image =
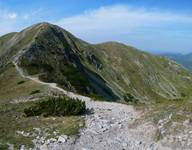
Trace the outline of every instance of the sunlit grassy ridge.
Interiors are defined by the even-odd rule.
[[[1,70],[0,71],[0,103],[7,103],[15,99],[18,99],[24,97],[28,97],[32,91],[36,90],[40,90],[42,93],[45,89],[46,91],[46,87],[40,84],[34,82],[30,80],[22,78],[18,73],[16,70],[14,65],[13,64],[9,64],[7,67]]]
[[[139,51],[139,50],[129,46],[123,45],[119,43],[113,42],[110,42],[96,45],[99,49],[95,50],[98,56],[104,65],[102,66],[106,69],[101,70],[100,74],[104,77],[113,88],[120,93],[128,92],[139,97],[140,99],[148,98],[155,102],[158,99],[173,99],[179,97],[183,97],[180,95],[190,95],[190,91],[192,87],[191,77],[191,73],[186,70],[181,66],[163,57],[155,56],[145,52]]]

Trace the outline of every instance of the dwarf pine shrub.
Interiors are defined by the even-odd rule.
[[[37,116],[42,115],[46,117],[49,116],[67,116],[76,115],[80,115],[84,113],[86,109],[85,102],[82,101],[78,99],[74,99],[66,97],[50,97],[46,100],[45,100],[37,102],[32,106],[28,108],[24,109],[24,112],[27,117],[32,116]]]

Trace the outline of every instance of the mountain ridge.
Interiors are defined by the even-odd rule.
[[[47,23],[38,23],[19,32],[6,35],[0,38],[0,66],[2,67],[14,61],[16,61],[20,67],[22,67],[25,73],[31,75],[38,75],[40,79],[46,82],[54,82],[63,88],[75,92],[87,95],[98,95],[110,100],[123,100],[127,95],[131,95],[136,99],[143,101],[163,99],[174,99],[181,98],[181,95],[187,95],[192,83],[191,78],[191,74],[181,66],[172,61],[163,57],[159,57],[118,42],[108,42],[97,44],[91,44],[80,39],[58,26]]]

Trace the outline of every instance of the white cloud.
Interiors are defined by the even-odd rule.
[[[169,45],[169,41],[162,42],[164,40],[169,40],[173,34],[177,34],[177,30],[178,31],[182,32],[182,25],[192,25],[192,17],[182,14],[178,14],[167,12],[155,10],[147,10],[143,8],[135,8],[123,5],[118,5],[116,6],[104,7],[94,10],[90,10],[78,15],[66,18],[61,19],[55,23],[70,31],[80,37],[91,42],[100,42],[110,40],[115,40],[132,44],[136,43],[142,48],[148,48],[147,44],[151,44],[154,40],[158,45],[157,40],[161,40],[161,43],[168,44],[167,49]],[[163,40],[161,36],[165,36]],[[146,43],[142,43],[143,40]],[[175,42],[170,42],[171,44]],[[138,43],[141,42],[140,45]],[[148,39],[149,41],[145,40]]]
[[[11,32],[15,32],[23,29],[23,28],[28,26],[37,22],[41,19],[42,9],[38,9],[33,11],[23,12],[15,12],[5,8],[5,7],[0,6],[0,35],[2,35]]]
[[[17,14],[14,12],[12,13],[7,14],[8,18],[11,19],[16,19],[17,18]]]
[[[129,31],[133,31],[131,30],[141,26],[158,26],[159,22],[160,24],[169,23],[178,23],[176,22],[192,23],[192,18],[191,16],[179,15],[166,12],[150,11],[148,11],[144,9],[139,9],[128,7],[129,6],[117,5],[119,6],[103,7],[102,7],[98,9],[84,12],[83,14],[66,18],[61,19],[57,22],[56,23],[64,27],[78,32],[83,30],[81,29],[85,29],[85,31],[90,30],[97,29],[95,30],[102,29],[101,30],[105,29],[109,30],[113,29],[118,30],[126,29]]]
[[[0,21],[1,19],[0,26],[0,35],[10,32],[15,31],[14,29],[16,25],[15,26],[15,22],[17,19],[17,13],[9,11],[6,9],[4,9],[0,7]]]
[[[43,9],[39,8],[41,9],[39,9],[32,11],[26,13],[20,16],[22,19],[26,20],[31,19],[36,20],[33,18],[37,18],[36,17],[40,15],[38,14],[43,14],[44,10],[43,12]]]
[[[192,46],[192,41],[191,43],[192,35],[192,16],[188,15],[162,11],[163,10],[148,10],[144,8],[136,8],[125,5],[116,5],[114,6],[103,7],[93,10],[89,10],[75,16],[68,17],[62,18],[56,21],[52,22],[59,25],[68,30],[79,37],[87,41],[95,43],[99,42],[110,41],[118,41],[130,44],[143,49],[147,49],[152,50],[152,49],[159,50],[163,49],[166,50],[175,50],[179,48],[185,48],[188,52]],[[31,10],[27,12],[15,12],[11,10],[5,9],[5,7],[0,6],[0,35],[10,32],[14,31],[18,31],[27,26],[41,21],[45,21],[50,20],[50,12],[46,12],[43,9]]]
[[[0,16],[1,22],[5,21],[6,20],[10,20],[15,19],[19,16],[18,15],[16,12],[10,11],[4,8],[0,7]]]

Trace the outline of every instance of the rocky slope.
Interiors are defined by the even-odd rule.
[[[38,75],[41,80],[48,82],[55,82],[61,87],[68,90],[86,95],[98,95],[109,100],[119,100],[130,96],[145,102],[149,100],[168,99],[174,99],[179,98],[183,95],[187,95],[192,83],[191,78],[191,74],[178,64],[163,57],[154,56],[150,54],[119,43],[111,42],[95,45],[82,41],[60,27],[46,23],[41,23],[32,26],[18,33],[11,33],[0,38],[0,67],[1,69],[11,62],[18,62],[19,66],[23,68],[25,73],[31,75]]]

